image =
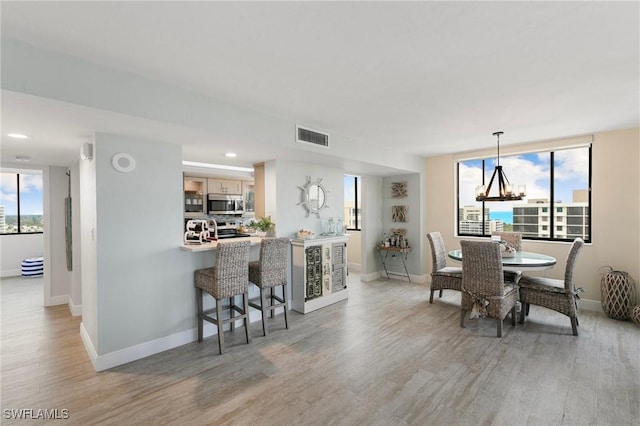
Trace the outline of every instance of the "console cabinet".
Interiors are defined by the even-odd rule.
[[[291,305],[293,310],[305,314],[348,298],[346,279],[347,251],[346,243],[348,239],[347,235],[319,237],[313,239],[302,240],[296,239],[292,240],[292,248],[291,252],[292,258],[292,296]]]

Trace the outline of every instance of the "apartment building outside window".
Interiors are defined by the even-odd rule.
[[[591,242],[591,218],[590,214],[591,196],[591,145],[579,147],[501,157],[501,163],[512,185],[526,184],[528,197],[520,201],[508,202],[475,202],[475,187],[480,183],[487,183],[495,166],[495,159],[475,159],[459,161],[457,165],[458,197],[458,236],[488,236],[498,229],[523,233],[524,239],[563,240],[570,241],[578,237],[582,238],[587,242]]]

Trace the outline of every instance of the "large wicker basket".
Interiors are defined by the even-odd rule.
[[[635,283],[627,272],[611,270],[603,276],[601,283],[601,301],[603,310],[609,317],[621,320],[627,320],[630,318],[632,309],[635,304]]]

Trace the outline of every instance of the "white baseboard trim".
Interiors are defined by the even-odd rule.
[[[594,300],[588,299],[580,299],[579,306],[580,309],[582,310],[605,313],[602,307],[601,301]]]
[[[64,294],[66,295],[52,296],[50,297],[49,301],[45,303],[45,306],[53,306],[67,304],[69,300],[69,295]]]
[[[361,270],[361,264],[357,263],[347,263],[348,270],[350,270],[356,272],[360,272]]]
[[[83,324],[81,322],[81,337],[94,368],[97,372],[102,371],[143,358],[193,342],[197,340],[197,328],[190,329],[167,336],[119,350],[102,355],[98,355]],[[211,323],[205,322],[203,332],[205,338],[217,334],[217,327]],[[261,321],[261,313],[257,310],[251,310],[249,314],[250,323]],[[243,327],[241,320],[236,322],[236,327],[239,331]],[[275,310],[276,315],[281,312],[283,308]]]
[[[81,304],[77,305],[73,303],[71,296],[69,296],[67,302],[67,304],[71,313],[74,317],[83,315],[82,314],[82,306]]]
[[[80,327],[80,335],[86,351],[93,366],[95,371],[102,371],[97,369],[97,364],[96,364],[98,356],[90,337],[85,327],[83,322],[81,322]]]
[[[4,278],[5,277],[10,277],[21,276],[21,269],[15,269],[13,270],[6,270],[0,271],[0,277]]]
[[[382,276],[380,270],[376,272],[365,274],[360,274],[360,281],[363,282],[368,282],[373,281],[380,278]]]

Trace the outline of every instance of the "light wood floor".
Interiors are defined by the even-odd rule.
[[[307,315],[291,313],[289,330],[284,329],[281,317],[270,321],[271,335],[262,338],[260,322],[251,324],[253,342],[244,345],[242,329],[226,334],[228,353],[218,356],[215,336],[104,372],[94,373],[79,336],[80,318],[72,318],[66,306],[43,308],[41,280],[7,279],[2,282],[1,390],[2,424],[26,424],[5,418],[5,408],[68,409],[69,419],[61,422],[71,425],[109,424],[246,425],[491,425],[640,425],[640,329],[634,323],[611,320],[603,314],[582,311],[580,337],[572,337],[568,318],[533,306],[527,324],[513,327],[506,321],[503,339],[496,339],[494,320],[469,320],[466,329],[459,328],[459,293],[448,292],[430,306],[426,286],[386,279],[363,284],[353,273],[349,278],[350,299]],[[40,419],[32,424],[47,424]]]

